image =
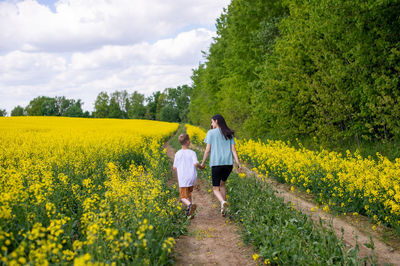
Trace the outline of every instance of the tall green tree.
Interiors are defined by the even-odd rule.
[[[97,97],[94,104],[94,111],[93,113],[94,117],[99,118],[105,118],[109,117],[110,111],[109,105],[110,99],[109,94],[108,96],[107,92],[100,92]]]
[[[252,96],[258,88],[257,88],[259,77],[257,76],[258,68],[263,64],[265,59],[264,55],[265,51],[263,44],[259,42],[259,34],[263,29],[265,21],[269,21],[273,18],[284,14],[285,11],[280,0],[233,0],[228,8],[228,13],[225,38],[228,44],[225,48],[225,54],[223,60],[227,73],[220,81],[222,86],[219,94],[219,98],[221,102],[221,112],[234,128],[238,128],[241,133],[245,133],[242,129],[248,119],[254,102]]]
[[[161,104],[159,103],[164,97],[160,91],[155,91],[157,92],[153,92],[152,95],[146,98],[147,105],[146,106],[146,113],[145,118],[151,120],[156,120],[157,116],[157,110],[158,112],[161,108],[160,109]]]
[[[128,118],[128,110],[130,106],[129,99],[129,95],[127,91],[125,90],[121,90],[123,91],[116,91],[110,94],[110,117],[117,118]]]
[[[6,109],[0,109],[0,117],[3,117],[7,115],[7,113]]]
[[[57,111],[57,115],[62,116],[66,116],[66,112],[70,107],[72,103],[72,100],[68,99],[64,96],[59,96],[55,97]]]
[[[159,117],[161,121],[172,122],[180,122],[179,119],[179,110],[171,105],[169,104],[168,104],[164,106],[160,111]]]
[[[109,108],[109,112],[108,117],[111,118],[124,118],[124,113],[121,109],[119,104],[116,98],[112,97],[110,100]]]
[[[145,96],[136,91],[134,91],[130,96],[128,100],[128,110],[127,114],[128,118],[133,119],[141,119],[145,118],[146,112],[146,108],[144,104],[145,100]]]
[[[55,99],[56,103],[57,113],[58,116],[75,117],[82,117],[84,116],[82,108],[82,102],[79,98],[78,100],[72,99],[68,99],[64,96],[56,96]]]
[[[14,107],[11,112],[11,116],[22,116],[26,115],[24,113],[24,108],[22,106],[18,105],[19,106]]]
[[[70,104],[63,114],[61,114],[62,116],[73,117],[89,117],[88,112],[84,113],[82,109],[82,104],[83,104],[80,99],[76,100],[72,100]]]
[[[161,111],[167,104],[167,94],[163,92],[161,92],[157,100],[156,107],[155,119],[157,120],[161,120]]]
[[[258,99],[253,96],[260,87],[259,73],[264,62],[266,50],[265,46],[271,46],[277,34],[271,34],[271,40],[263,36],[267,22],[271,22],[276,17],[281,18],[288,10],[277,0],[273,1],[259,0],[252,1],[248,0],[233,0],[217,21],[217,35],[206,56],[206,62],[193,72],[193,92],[191,96],[190,113],[189,117],[193,123],[199,123],[204,126],[209,125],[209,119],[213,114],[220,113],[224,116],[231,126],[244,134],[244,129],[251,117],[252,107]]]
[[[192,88],[188,85],[181,85],[183,86],[179,86],[175,89],[176,93],[176,99],[175,97],[176,106],[179,112],[179,122],[186,122],[188,121],[188,117],[190,100],[191,100],[190,96],[192,92]]]
[[[209,51],[203,53],[206,61],[205,63],[201,63],[198,68],[193,70],[193,74],[191,78],[193,82],[192,86],[191,99],[189,106],[189,119],[193,124],[197,124],[205,127],[209,127],[211,116],[221,112],[220,103],[221,103],[218,92],[221,90],[221,80],[226,74],[227,70],[224,66],[225,48],[229,44],[225,37],[226,33],[227,21],[228,14],[226,8],[216,22],[217,35],[210,47]]]
[[[400,27],[395,21],[399,21],[400,7],[399,1],[379,1],[323,0],[319,1],[297,1],[290,4],[290,15],[281,22],[282,37],[276,43],[274,55],[265,67],[261,77],[264,89],[260,96],[270,104],[265,112],[274,121],[271,126],[276,135],[285,136],[295,135],[316,136],[328,141],[352,138],[357,142],[361,139],[388,138],[400,132],[399,121],[400,116],[399,95]]]
[[[30,101],[30,103],[25,108],[25,110],[28,116],[54,116],[58,115],[58,109],[56,103],[56,99],[54,98],[43,96],[39,96]]]
[[[160,120],[164,121],[175,122],[187,122],[187,116],[189,109],[190,98],[191,88],[187,85],[182,86],[178,86],[175,88],[166,88],[163,93],[166,97],[163,103],[164,106],[160,109]]]
[[[207,127],[212,114],[221,113],[232,127],[244,136],[259,137],[288,138],[316,136],[326,144],[347,139],[358,142],[362,139],[373,140],[388,140],[400,136],[400,72],[400,0],[379,1],[359,0],[328,0],[266,1],[233,0],[217,21],[217,36],[205,56],[205,62],[192,72],[193,81],[189,116],[190,122]]]

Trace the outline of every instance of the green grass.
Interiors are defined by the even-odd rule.
[[[342,242],[335,234],[331,228],[322,226],[322,221],[318,224],[314,224],[310,217],[300,212],[293,209],[291,205],[283,202],[283,199],[275,196],[275,192],[265,183],[254,177],[239,178],[237,174],[231,174],[227,184],[227,194],[229,195],[230,209],[229,216],[241,225],[242,229],[242,234],[245,242],[254,245],[263,261],[267,259],[273,264],[288,265],[360,265],[367,261],[371,264],[376,263],[370,258],[359,259],[357,256],[358,252],[358,247],[347,249]]]

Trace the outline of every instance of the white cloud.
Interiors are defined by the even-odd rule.
[[[3,91],[2,99],[8,99],[6,105],[7,109],[11,110],[15,105],[10,97],[14,98],[18,96],[25,99],[25,105],[33,98],[42,95],[50,96],[63,95],[70,98],[81,99],[85,102],[84,107],[89,110],[93,110],[93,103],[99,91],[111,91],[126,89],[131,92],[136,90],[149,96],[154,91],[189,83],[192,72],[192,68],[196,67],[201,59],[201,51],[207,49],[215,33],[206,29],[196,29],[178,34],[175,38],[171,38],[160,40],[152,44],[146,42],[130,45],[108,45],[89,52],[80,52],[72,53],[69,57],[51,53],[34,53],[15,51],[0,57],[0,87]]]
[[[38,96],[65,96],[69,98],[82,99],[85,103],[84,108],[92,111],[94,100],[100,91],[112,91],[125,89],[131,92],[136,90],[148,96],[154,91],[189,83],[192,70],[202,58],[201,50],[207,50],[215,34],[214,29],[215,20],[229,3],[230,0],[59,0],[52,9],[33,0],[7,0],[0,3],[0,109],[6,108],[9,113],[17,105],[26,106],[30,100]]]
[[[0,57],[0,87],[14,85],[33,85],[31,86],[46,84],[51,80],[53,75],[66,69],[66,62],[63,57],[55,55],[43,53],[38,53],[34,54],[18,51],[13,51],[4,56]]]
[[[56,3],[56,12],[52,12],[50,8],[31,0],[12,2],[0,2],[0,39],[7,42],[0,42],[0,51],[5,52],[15,49],[30,51],[47,51],[58,52],[85,51],[100,47],[107,44],[121,45],[144,42],[151,42],[175,34],[183,28],[192,25],[213,25],[217,16],[221,13],[222,7],[227,5],[227,0],[205,0],[201,1],[177,0],[173,1],[151,0],[61,0]]]
[[[144,42],[139,44],[122,46],[110,45],[106,46],[88,53],[73,53],[70,67],[77,70],[85,70],[98,69],[100,66],[105,67],[112,67],[113,69],[124,68],[133,65],[146,63],[147,64],[188,64],[192,65],[193,63],[197,64],[200,60],[201,51],[207,48],[215,34],[209,30],[203,29],[198,29],[178,34],[175,38],[171,38],[160,40],[152,44]]]

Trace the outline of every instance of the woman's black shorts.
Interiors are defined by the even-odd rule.
[[[212,166],[212,182],[213,186],[220,186],[220,184],[221,180],[225,182],[230,174],[233,168],[233,165],[221,165],[219,166]]]

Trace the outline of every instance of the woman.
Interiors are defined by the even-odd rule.
[[[212,182],[214,194],[221,203],[221,213],[223,217],[225,215],[227,205],[226,198],[226,190],[225,183],[233,168],[233,157],[237,165],[239,173],[241,171],[241,167],[239,163],[238,156],[235,147],[234,132],[227,126],[224,118],[220,115],[214,115],[211,120],[211,130],[208,131],[204,141],[207,145],[203,158],[201,166],[204,167],[205,162],[210,154],[210,166],[212,169]]]

